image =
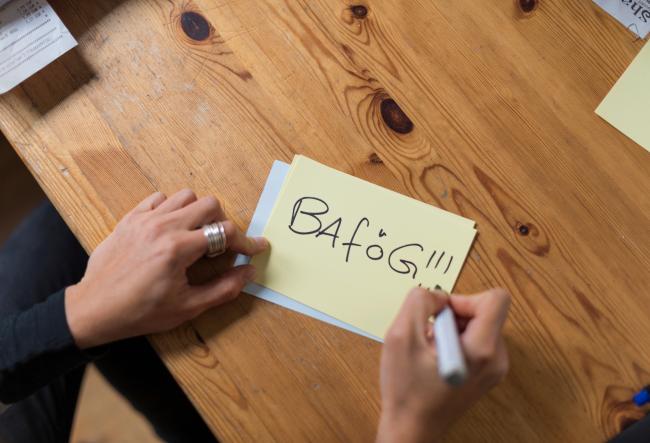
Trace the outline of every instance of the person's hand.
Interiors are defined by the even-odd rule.
[[[382,412],[376,442],[437,442],[452,422],[461,415],[478,399],[504,378],[508,369],[508,357],[502,333],[510,302],[510,295],[504,289],[492,289],[474,296],[447,295],[442,292],[431,292],[421,288],[415,288],[409,294],[386,336],[381,359],[381,378]],[[461,387],[451,387],[438,375],[435,345],[430,317],[438,313],[449,304],[455,313],[460,331],[460,341],[468,366],[468,377]]]
[[[153,194],[139,204],[120,221],[114,231],[91,255],[85,275],[79,283],[66,289],[65,306],[68,323],[77,346],[83,349],[129,337],[169,330],[195,317],[207,309],[224,303],[236,297],[246,283],[253,279],[255,271],[253,266],[247,265],[231,268],[214,281],[198,286],[189,285],[186,273],[187,268],[204,255],[209,247],[201,226],[217,221],[223,221],[228,249],[248,255],[255,255],[268,248],[268,242],[262,238],[247,238],[229,221],[224,221],[224,214],[217,200],[211,197],[198,198],[191,190],[182,190],[168,198],[161,193]]]

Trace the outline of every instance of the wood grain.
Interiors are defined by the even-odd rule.
[[[162,443],[161,439],[157,436],[153,428],[138,411],[133,408],[103,377],[94,365],[88,365],[84,376],[70,437],[70,443]]]
[[[650,332],[646,326],[650,296],[649,154],[594,115],[593,110],[643,45],[590,1],[530,0],[476,2],[469,0],[406,1],[284,0],[109,1],[79,3],[61,0],[52,3],[80,41],[80,48],[0,99],[0,127],[84,244],[91,251],[126,210],[155,188],[168,193],[187,186],[223,199],[228,215],[243,228],[249,221],[272,161],[300,153],[365,179],[476,220],[480,232],[457,285],[458,292],[474,292],[495,284],[507,287],[513,294],[512,314],[506,330],[513,365],[507,380],[478,404],[450,431],[449,441],[603,441],[643,415],[630,401],[631,393],[650,379]],[[371,441],[379,413],[378,364],[380,345],[246,295],[170,333],[152,337],[155,347],[217,435],[225,441]]]

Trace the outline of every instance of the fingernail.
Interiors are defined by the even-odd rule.
[[[246,271],[244,276],[247,281],[251,281],[255,278],[256,272],[256,268],[253,266],[249,266]]]
[[[262,237],[255,237],[254,240],[260,248],[265,249],[267,249],[269,246],[269,242],[266,238]]]
[[[435,285],[434,290],[435,291],[442,293],[447,296],[449,296],[449,293],[439,285]]]

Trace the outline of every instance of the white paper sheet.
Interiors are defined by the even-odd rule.
[[[261,236],[266,224],[290,166],[282,161],[275,161],[273,165],[247,232],[248,236]],[[366,333],[348,324],[320,312],[272,290],[254,283],[249,283],[243,291],[270,302],[344,329],[377,341],[381,342],[384,340]],[[239,254],[234,264],[239,265],[248,263],[250,258]]]
[[[592,0],[597,4],[615,18],[622,24],[641,38],[645,38],[650,30],[650,0]]]
[[[44,67],[78,44],[48,3],[44,0],[12,0],[6,1],[0,0],[0,94],[5,93]]]

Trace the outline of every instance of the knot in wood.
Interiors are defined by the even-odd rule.
[[[182,29],[189,38],[196,41],[202,41],[207,39],[210,34],[210,25],[206,19],[199,13],[193,11],[189,11],[181,14],[180,20]]]
[[[518,3],[521,10],[525,13],[530,13],[534,11],[537,7],[538,3],[538,0],[518,0]]]
[[[381,115],[387,126],[394,131],[401,134],[406,134],[411,132],[414,126],[412,122],[409,118],[392,98],[387,98],[382,101],[380,107]]]
[[[372,164],[383,164],[383,162],[381,158],[376,153],[372,153],[369,157],[369,162]]]
[[[529,226],[525,224],[520,224],[518,227],[518,231],[520,235],[525,236],[527,236],[530,232]]]
[[[363,5],[353,5],[352,7],[351,5],[351,10],[354,16],[357,18],[362,19],[367,17],[368,11],[367,7]]]

